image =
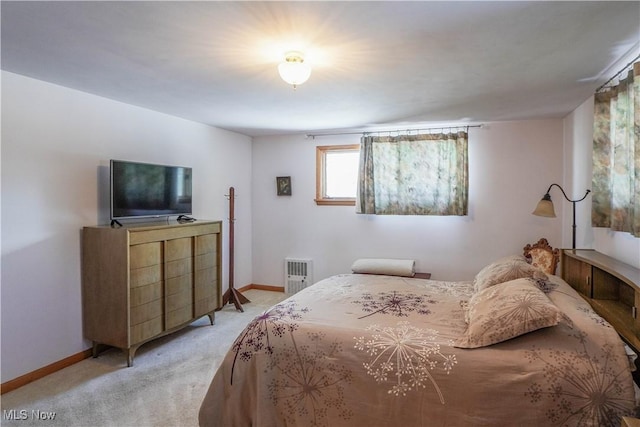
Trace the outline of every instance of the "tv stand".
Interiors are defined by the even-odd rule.
[[[177,217],[177,221],[182,223],[187,222],[195,222],[196,220],[195,218],[187,216],[187,215],[182,214]]]
[[[208,316],[212,325],[214,320],[214,312],[222,306],[221,278],[222,234],[221,221],[201,221],[187,224],[127,224],[119,229],[106,226],[84,227],[82,234],[82,288],[84,337],[93,342],[93,356],[98,357],[98,347],[106,345],[122,349],[126,356],[128,366],[132,366],[136,350],[146,342],[181,329],[200,317]]]
[[[118,220],[112,219],[110,224],[112,228],[113,227],[115,226],[113,225],[116,225],[120,227],[122,227],[122,225]]]

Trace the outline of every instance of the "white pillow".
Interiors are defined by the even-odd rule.
[[[455,347],[466,348],[476,348],[496,344],[539,329],[557,325],[561,317],[561,312],[549,298],[534,284],[528,279],[523,278],[498,284],[480,291],[471,298],[468,305],[468,328],[464,336],[457,340]]]
[[[376,259],[371,258],[367,259],[359,259],[354,262],[351,268],[353,273],[387,275],[397,276],[412,277],[415,275],[415,260],[401,259]]]
[[[489,287],[512,280],[523,278],[533,278],[541,280],[548,280],[548,276],[540,269],[529,264],[523,256],[517,255],[502,258],[484,267],[476,276],[474,280],[474,286],[475,292],[479,292]]]

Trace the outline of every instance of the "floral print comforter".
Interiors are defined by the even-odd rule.
[[[238,337],[214,377],[200,409],[199,419],[201,426],[364,426],[620,426],[620,417],[634,414],[634,394],[630,366],[621,341],[613,328],[592,310],[586,302],[565,282],[555,275],[543,288],[546,294],[563,313],[560,323],[490,346],[474,349],[455,348],[454,343],[466,330],[465,307],[473,292],[472,282],[447,282],[388,276],[345,274],[323,280],[276,305],[254,319]]]

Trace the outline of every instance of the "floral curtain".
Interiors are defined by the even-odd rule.
[[[356,211],[365,214],[396,215],[468,215],[468,136],[466,130],[454,133],[449,133],[391,136],[363,136],[361,141],[360,162]]]
[[[597,227],[606,227],[616,231],[628,232],[640,238],[640,62],[636,62],[625,78],[621,79],[617,85],[595,94],[594,117],[592,226]]]

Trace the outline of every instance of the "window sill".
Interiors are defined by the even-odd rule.
[[[318,205],[337,206],[355,206],[355,200],[353,199],[314,199],[316,204]]]

